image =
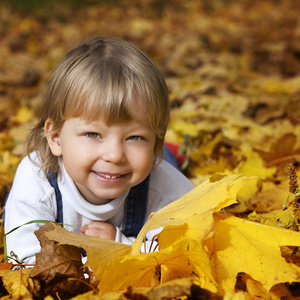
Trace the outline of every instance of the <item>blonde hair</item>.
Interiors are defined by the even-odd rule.
[[[39,167],[46,172],[54,172],[59,170],[59,159],[51,153],[44,131],[44,126],[47,119],[51,119],[54,124],[53,132],[59,131],[67,119],[77,117],[90,121],[94,121],[101,117],[108,125],[119,122],[130,120],[145,121],[145,115],[139,116],[134,114],[134,108],[138,106],[144,108],[150,126],[156,134],[156,141],[154,151],[154,162],[163,148],[164,138],[170,118],[168,91],[166,84],[162,75],[158,68],[148,56],[132,44],[121,39],[110,37],[95,37],[83,43],[68,53],[45,86],[41,104],[37,113],[39,121],[28,136],[27,149],[27,155],[36,150],[39,157]]]

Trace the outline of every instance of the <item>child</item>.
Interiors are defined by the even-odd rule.
[[[5,232],[31,220],[47,220],[63,222],[74,226],[65,228],[75,232],[128,244],[131,244],[151,213],[160,209],[194,188],[190,181],[170,164],[160,159],[169,118],[169,102],[167,88],[163,77],[155,64],[140,50],[131,44],[116,38],[106,37],[97,37],[87,41],[68,53],[46,85],[38,115],[39,121],[29,135],[26,156],[19,165],[5,208]],[[42,224],[32,224],[21,227],[7,236],[8,254],[11,250],[25,263],[35,263],[35,253],[40,252],[40,245],[33,232]]]

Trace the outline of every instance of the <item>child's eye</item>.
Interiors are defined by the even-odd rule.
[[[142,137],[140,136],[131,136],[127,139],[134,141],[137,141],[142,139]]]
[[[94,132],[90,132],[86,134],[86,136],[92,139],[98,138],[99,136],[99,134]]]

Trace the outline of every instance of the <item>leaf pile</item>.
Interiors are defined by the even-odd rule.
[[[133,270],[147,262],[153,266],[135,279],[151,281],[146,288],[134,281],[134,276],[124,275],[125,282],[114,290],[123,288],[127,291],[115,292],[130,299],[139,295],[156,300],[163,291],[176,291],[170,297],[185,295],[195,298],[204,289],[208,297],[246,297],[244,293],[277,299],[297,292],[299,256],[297,250],[298,232],[284,229],[294,217],[293,208],[281,209],[290,193],[287,167],[292,161],[299,177],[300,145],[300,25],[299,21],[300,3],[296,0],[248,0],[236,1],[214,0],[163,1],[150,0],[114,1],[112,5],[105,1],[66,1],[64,5],[55,0],[46,4],[16,0],[1,2],[0,17],[0,199],[2,205],[23,152],[23,143],[29,129],[35,122],[34,111],[39,100],[42,83],[48,78],[66,52],[85,36],[99,33],[116,35],[133,42],[151,56],[163,72],[170,90],[171,102],[171,123],[165,140],[180,145],[180,152],[187,156],[183,171],[201,191],[209,181],[216,197],[199,194],[193,201],[202,201],[199,205],[182,211],[182,215],[176,215],[178,208],[167,212],[167,219],[151,219],[147,226],[165,225],[159,239],[160,251],[142,255],[138,252],[143,233],[132,248],[104,243],[102,259],[94,255],[99,246],[94,240],[88,245],[78,245],[79,237],[66,237],[65,241],[58,240],[63,233],[55,229],[56,238],[43,232],[50,240],[43,245],[42,252],[58,254],[57,242],[83,248],[88,254],[88,265],[92,268],[91,282],[87,282],[82,275],[70,273],[67,277],[77,278],[76,285],[82,285],[81,295],[89,286],[94,294],[97,280],[103,285],[108,280],[107,289],[111,291],[112,276],[119,276],[112,268]],[[58,291],[47,280],[56,284],[56,276],[36,279],[29,278],[29,270],[8,271],[1,271],[4,290],[14,297],[40,297],[48,285],[50,295]],[[239,174],[249,177],[236,191],[237,202],[223,204],[224,190],[219,190],[224,175],[235,176]],[[198,211],[194,219],[188,213],[204,206],[207,211]],[[65,260],[75,263],[77,271],[79,260],[69,257]],[[47,267],[40,266],[40,275],[47,271]],[[171,224],[160,223],[169,219],[175,221]],[[197,226],[190,228],[191,223],[197,220]],[[112,249],[116,249],[113,256],[107,254]],[[227,215],[217,214],[222,209]],[[19,283],[16,289],[11,282]],[[178,255],[183,257],[178,264]]]
[[[289,285],[294,287],[300,280],[300,267],[291,252],[299,243],[300,233],[273,226],[269,226],[220,213],[222,209],[236,202],[236,197],[241,187],[250,179],[239,175],[223,176],[216,175],[207,180],[187,194],[151,216],[139,234],[136,241],[130,246],[70,232],[60,226],[50,223],[41,227],[36,233],[43,247],[41,253],[37,255],[37,264],[32,270],[8,271],[2,273],[4,287],[10,287],[15,280],[8,275],[27,276],[22,286],[15,284],[21,294],[34,297],[37,292],[49,291],[50,294],[69,299],[75,294],[85,292],[79,284],[85,284],[91,290],[85,295],[73,297],[74,300],[83,297],[99,299],[135,299],[139,297],[143,299],[162,299],[167,292],[170,298],[185,296],[197,299],[233,299],[238,295],[243,299],[251,296],[259,296],[265,299],[281,299],[281,297],[291,297],[291,289]],[[147,232],[160,227],[164,228],[158,235],[159,251],[140,253],[144,237]],[[87,265],[91,271],[88,279],[83,278],[78,247],[83,248],[87,255]]]

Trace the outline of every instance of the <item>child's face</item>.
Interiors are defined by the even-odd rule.
[[[154,132],[147,123],[140,123],[133,120],[131,121],[119,123],[108,126],[100,121],[88,123],[82,119],[76,118],[71,118],[66,121],[59,133],[52,134],[47,137],[49,145],[53,154],[57,156],[62,156],[66,170],[75,183],[79,191],[87,201],[93,204],[103,204],[120,195],[128,189],[136,185],[145,179],[151,171],[153,162],[153,155],[156,136]],[[46,132],[52,129],[52,125],[51,121],[47,121],[45,128]]]

